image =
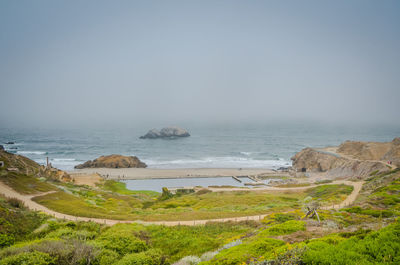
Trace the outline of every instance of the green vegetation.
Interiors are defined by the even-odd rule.
[[[125,220],[166,221],[180,220],[211,219],[252,215],[257,215],[279,211],[285,211],[300,208],[305,197],[310,196],[317,198],[322,202],[329,204],[340,202],[351,192],[352,187],[344,185],[325,185],[303,191],[288,191],[282,192],[260,191],[240,191],[212,192],[202,191],[196,193],[188,191],[171,194],[166,188],[161,195],[152,192],[148,193],[127,190],[124,183],[108,181],[98,189],[82,186],[78,187],[71,184],[58,185],[65,190],[33,198],[35,201],[53,210],[67,214],[95,218],[101,218]]]
[[[400,223],[398,222],[376,232],[372,232],[365,236],[353,236],[347,239],[337,236],[337,240],[330,240],[332,236],[324,238],[313,240],[306,244],[307,251],[305,251],[303,259],[305,264],[341,264],[345,265],[356,264],[400,264]]]
[[[34,194],[40,192],[44,192],[58,190],[55,186],[32,176],[26,175],[21,173],[13,172],[9,172],[0,176],[0,181],[4,182],[4,183],[20,193],[25,194]]]
[[[376,172],[364,185],[361,194],[353,206],[339,210],[319,210],[320,221],[303,219],[304,213],[301,209],[306,199],[326,204],[339,203],[352,192],[353,187],[344,185],[323,185],[298,191],[273,192],[269,191],[241,191],[211,192],[206,189],[196,192],[185,190],[172,194],[166,189],[161,193],[128,190],[123,182],[107,181],[95,188],[70,184],[33,177],[30,173],[13,173],[2,170],[0,176],[2,180],[21,192],[28,194],[51,190],[57,191],[33,199],[57,211],[74,215],[114,219],[169,220],[186,220],[216,218],[247,215],[268,214],[261,222],[250,221],[242,222],[211,223],[197,226],[168,226],[133,224],[120,224],[109,227],[91,222],[70,222],[54,219],[40,213],[28,211],[20,200],[0,198],[0,265],[22,264],[99,265],[112,264],[169,265],[176,262],[180,265],[197,264],[235,265],[240,264],[262,265],[283,264],[400,264],[400,258],[400,169],[382,173]]]
[[[30,237],[32,232],[47,218],[43,215],[39,214],[35,212],[29,211],[23,207],[23,203],[15,199],[5,199],[4,197],[0,197],[0,248],[3,247],[9,246],[15,243]]]
[[[294,220],[290,220],[283,223],[274,225],[261,232],[260,235],[269,236],[274,236],[281,235],[290,234],[297,231],[304,231],[305,229],[305,222],[301,221]]]
[[[197,255],[220,247],[230,241],[245,236],[255,230],[258,226],[253,222],[231,223],[211,223],[206,225],[193,227],[185,226],[174,227],[156,226],[147,226],[136,224],[121,224],[108,227],[93,223],[57,221],[41,219],[41,227],[25,235],[24,241],[9,247],[0,250],[0,264],[20,264],[28,259],[37,262],[25,264],[90,264],[128,264],[170,264],[187,255]]]
[[[125,183],[112,180],[107,180],[101,185],[100,186],[101,188],[106,191],[110,191],[116,193],[124,195],[135,195],[139,197],[141,197],[141,195],[146,196],[149,198],[158,197],[160,194],[158,192],[152,191],[133,191],[126,188],[126,184]]]
[[[313,198],[324,198],[324,201],[320,201],[323,203],[329,202],[330,204],[335,203],[339,203],[345,199],[353,190],[353,186],[350,186],[342,184],[336,184],[332,185],[321,185],[309,190],[308,191],[308,195],[312,197]]]

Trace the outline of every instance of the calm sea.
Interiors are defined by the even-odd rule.
[[[377,141],[390,141],[395,137],[400,136],[400,127],[386,126],[337,126],[306,123],[302,124],[284,123],[268,123],[264,124],[238,125],[181,125],[190,132],[191,137],[172,140],[143,140],[138,138],[152,128],[141,126],[128,129],[115,128],[111,129],[69,129],[65,130],[45,129],[22,129],[0,128],[0,142],[8,151],[26,156],[41,164],[45,163],[47,156],[55,167],[66,170],[71,170],[76,165],[85,161],[93,159],[101,155],[118,154],[137,156],[152,168],[277,168],[291,165],[290,157],[305,147],[320,147],[332,145],[337,145],[346,140]],[[3,143],[10,141],[16,142],[9,145]]]

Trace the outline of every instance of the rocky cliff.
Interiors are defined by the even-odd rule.
[[[68,182],[73,181],[69,174],[64,171],[54,168],[48,168],[42,165],[40,165],[28,158],[20,155],[9,153],[3,150],[0,150],[0,159],[4,164],[0,169],[0,175],[5,174],[10,171],[19,174],[27,175],[37,177],[42,177],[54,180],[65,181],[63,182]]]
[[[106,156],[102,156],[98,158],[91,161],[91,160],[88,161],[82,164],[75,166],[76,169],[91,168],[143,168],[147,167],[147,165],[141,161],[135,156],[125,156],[113,154],[113,155]]]
[[[366,160],[391,161],[395,166],[400,166],[400,137],[398,137],[389,142],[365,142],[347,141],[341,144],[337,149],[337,153],[348,156],[353,158],[362,160]]]
[[[326,172],[327,176],[338,177],[355,177],[355,176],[364,178],[369,176],[371,172],[377,171],[382,172],[388,171],[390,169],[387,164],[388,161],[392,161],[391,167],[400,166],[400,138],[396,138],[391,142],[386,143],[368,142],[357,142],[347,141],[339,146],[338,148],[333,148],[335,152],[331,151],[332,148],[322,149],[318,149],[306,148],[291,158],[293,162],[293,167],[296,171],[317,172]]]

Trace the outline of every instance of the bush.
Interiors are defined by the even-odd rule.
[[[381,217],[385,218],[392,217],[396,214],[394,212],[387,210],[378,210],[368,209],[364,209],[358,206],[355,206],[350,208],[344,209],[344,211],[352,213],[362,214],[365,215],[369,215],[375,217]]]
[[[13,207],[18,208],[23,208],[24,206],[24,202],[16,198],[10,198],[8,200],[7,198],[7,202]]]
[[[156,249],[150,249],[150,250],[143,252],[139,253],[129,254],[125,256],[117,263],[115,264],[120,265],[160,265],[164,264],[165,260],[160,250]]]
[[[303,221],[290,220],[281,224],[274,225],[267,229],[261,232],[261,235],[268,236],[272,236],[288,234],[299,231],[305,231],[305,222]]]
[[[398,222],[376,232],[372,232],[365,236],[364,238],[354,237],[337,241],[337,240],[331,242],[324,238],[313,240],[307,245],[307,250],[304,254],[303,261],[306,264],[319,264],[323,265],[334,264],[342,265],[363,264],[400,264],[400,223]]]
[[[157,199],[160,201],[168,200],[169,199],[173,197],[173,194],[167,189],[169,188],[163,187],[162,190],[162,195]]]
[[[0,248],[7,247],[7,246],[11,246],[13,243],[14,245],[15,239],[14,235],[10,234],[0,234]]]
[[[34,252],[26,252],[18,254],[17,255],[5,258],[0,261],[0,265],[48,265],[57,264],[55,258],[52,258],[49,254],[36,251],[32,251]]]
[[[11,256],[19,255],[25,253],[38,252],[47,254],[55,259],[57,265],[68,265],[87,264],[89,260],[94,260],[96,255],[97,250],[92,246],[88,245],[81,241],[73,240],[68,241],[60,240],[42,240],[38,241],[28,242],[23,244],[18,247],[13,247],[3,250],[0,257]]]
[[[201,195],[212,192],[211,190],[203,188],[203,189],[200,190],[196,192],[197,195]]]
[[[204,262],[204,264],[211,265],[229,265],[244,264],[251,259],[258,258],[267,255],[269,255],[272,250],[285,244],[284,242],[276,239],[268,238],[262,238],[258,237],[256,240],[246,243],[227,249],[223,250],[212,259],[207,262]]]
[[[116,228],[113,227],[101,235],[96,241],[103,247],[107,249],[112,250],[116,252],[121,255],[124,255],[132,253],[136,253],[141,252],[147,249],[147,246],[145,242],[139,239],[132,234],[127,233],[123,230],[117,230],[117,226]]]
[[[66,227],[68,228],[62,228],[52,232],[46,235],[46,238],[65,239],[75,239],[84,241],[88,240],[93,239],[96,237],[97,233],[84,230],[74,230],[70,228]]]
[[[106,265],[113,264],[117,262],[120,256],[117,252],[111,250],[105,249],[103,249],[96,257],[96,263],[94,264],[102,265]]]

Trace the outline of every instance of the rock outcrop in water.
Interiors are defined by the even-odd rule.
[[[148,131],[148,133],[143,136],[140,137],[140,139],[150,139],[167,138],[167,139],[183,137],[189,137],[190,135],[187,130],[177,127],[166,127],[160,130],[160,131],[156,129],[151,129],[153,130]]]
[[[141,161],[135,156],[125,156],[113,154],[113,155],[106,156],[102,156],[98,158],[91,161],[91,160],[88,161],[82,164],[75,166],[76,169],[91,168],[146,168],[147,166],[146,164]]]
[[[327,176],[342,177],[353,177],[355,176],[364,178],[369,176],[371,172],[377,171],[384,172],[389,170],[387,162],[391,161],[390,167],[400,166],[400,138],[396,138],[391,142],[386,143],[368,142],[355,142],[347,141],[336,148],[316,149],[310,148],[306,148],[291,158],[293,162],[293,167],[296,171],[317,172],[326,172]]]

